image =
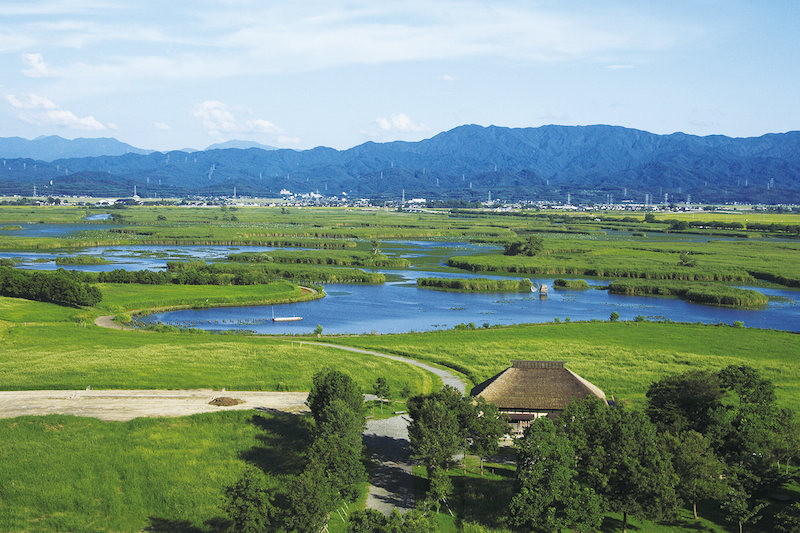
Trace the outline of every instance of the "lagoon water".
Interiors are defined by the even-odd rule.
[[[638,297],[614,295],[605,290],[559,291],[552,289],[552,278],[533,279],[551,287],[547,299],[528,293],[458,293],[416,288],[416,277],[456,277],[452,274],[402,271],[402,279],[377,286],[359,285],[329,285],[325,287],[327,296],[317,301],[273,306],[187,310],[155,314],[146,317],[147,322],[159,322],[210,330],[247,329],[262,334],[311,333],[319,323],[325,333],[393,333],[450,329],[459,324],[492,325],[551,322],[557,317],[561,321],[608,320],[612,312],[618,312],[621,320],[632,320],[640,314],[650,320],[669,319],[675,321],[731,324],[740,320],[748,327],[769,328],[800,332],[800,294],[789,291],[759,289],[770,297],[779,297],[765,309],[755,310],[732,309],[694,304],[671,298]],[[300,322],[271,322],[272,311],[277,316],[303,316]],[[604,285],[608,282],[590,281],[591,286]],[[398,275],[393,271],[382,271],[388,275]],[[458,277],[472,277],[465,274]]]
[[[766,328],[800,332],[800,292],[758,288],[771,299],[767,308],[754,310],[733,309],[695,304],[672,298],[622,296],[610,294],[606,290],[560,291],[552,289],[553,278],[533,278],[533,282],[550,286],[549,296],[545,299],[530,293],[455,293],[416,288],[416,277],[511,277],[457,272],[425,272],[424,260],[419,267],[402,270],[377,270],[387,275],[387,283],[380,285],[326,285],[326,298],[314,301],[270,307],[219,308],[154,314],[146,317],[146,322],[158,322],[210,330],[249,330],[265,334],[311,333],[319,323],[325,333],[394,333],[454,328],[457,324],[498,325],[560,321],[608,320],[612,312],[619,313],[621,320],[631,320],[640,315],[652,320],[732,324],[741,320],[747,327]],[[105,257],[111,264],[68,267],[88,271],[163,269],[168,261],[205,260],[222,259],[230,253],[271,251],[275,248],[234,246],[128,246],[91,248],[76,252],[0,252],[0,257],[10,257],[20,261],[19,268],[52,270],[58,268],[54,259],[60,255],[88,255]],[[434,266],[445,257],[496,248],[466,243],[421,242],[382,242],[382,250],[412,258],[427,258]],[[303,321],[273,323],[270,319],[274,310],[275,316],[303,316]],[[605,286],[609,280],[588,280],[591,287]]]

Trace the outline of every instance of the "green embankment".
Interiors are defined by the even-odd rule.
[[[417,286],[421,288],[426,288],[440,290],[460,291],[469,292],[531,292],[532,283],[529,279],[517,280],[496,280],[485,278],[417,278]]]

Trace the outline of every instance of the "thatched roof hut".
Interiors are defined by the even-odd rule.
[[[511,360],[512,366],[473,388],[471,396],[481,396],[489,402],[497,405],[500,411],[508,414],[515,431],[521,433],[532,419],[542,416],[557,416],[572,401],[592,396],[605,400],[605,395],[602,390],[565,367],[563,361],[535,361]]]

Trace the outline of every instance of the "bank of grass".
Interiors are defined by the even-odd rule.
[[[279,281],[264,285],[151,285],[102,283],[96,285],[101,291],[104,297],[97,306],[100,312],[119,312],[129,310],[191,306],[265,305],[301,301],[318,297],[296,285],[285,281]]]
[[[670,296],[677,296],[691,302],[707,304],[743,308],[754,308],[766,306],[769,300],[766,296],[755,290],[732,287],[716,283],[696,283],[638,280],[620,280],[609,283],[609,291],[615,294],[645,296],[649,295]]]
[[[438,378],[414,366],[379,357],[360,355],[324,346],[310,345],[299,340],[287,340],[241,335],[193,335],[187,332],[166,333],[110,330],[94,326],[80,327],[70,322],[9,325],[1,330],[3,349],[0,359],[0,390],[81,390],[89,386],[96,389],[209,389],[284,391],[309,391],[314,374],[329,367],[351,374],[365,392],[371,392],[376,376],[386,376],[391,390],[398,391],[408,383],[413,394],[435,390],[442,385]]]
[[[598,386],[609,396],[642,406],[649,383],[665,376],[696,369],[718,370],[730,364],[747,364],[757,369],[777,386],[778,399],[781,405],[795,409],[800,408],[800,369],[796,361],[800,348],[800,335],[780,331],[658,322],[572,322],[557,324],[537,324],[470,330],[453,330],[406,334],[336,338],[335,342],[362,348],[388,352],[438,364],[461,371],[476,385],[509,367],[511,359],[564,360],[569,368]]]
[[[499,280],[484,278],[417,278],[417,286],[421,288],[455,291],[472,292],[531,292],[532,282],[528,279]]]
[[[0,509],[0,531],[136,532],[145,530],[223,532],[230,523],[223,509],[223,490],[239,478],[247,462],[256,464],[266,472],[269,484],[285,494],[287,481],[302,471],[304,464],[303,452],[310,441],[308,423],[304,417],[237,410],[179,418],[141,418],[122,423],[62,415],[30,416],[0,420],[0,471],[2,502]]]

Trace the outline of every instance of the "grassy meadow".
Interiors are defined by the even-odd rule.
[[[572,322],[525,325],[471,330],[452,330],[392,335],[335,338],[331,342],[392,353],[439,364],[462,372],[476,385],[509,367],[511,359],[550,360],[564,360],[569,368],[601,388],[607,395],[642,406],[649,383],[665,376],[696,369],[718,370],[730,364],[746,364],[756,368],[776,384],[779,402],[786,407],[800,408],[800,335],[780,331],[658,322]]]
[[[126,422],[103,422],[95,419],[60,415],[30,416],[0,420],[0,436],[4,444],[0,452],[0,531],[136,532],[141,530],[225,532],[230,523],[223,508],[223,490],[240,476],[246,463],[254,463],[265,471],[271,486],[284,487],[288,479],[302,471],[304,450],[310,441],[308,420],[302,417],[246,411],[227,411],[180,418],[141,418]]]
[[[223,335],[186,332],[161,333],[142,331],[117,331],[68,321],[54,322],[35,321],[18,323],[7,320],[6,316],[34,318],[35,312],[6,305],[7,298],[0,298],[0,339],[3,344],[3,355],[0,361],[0,390],[52,389],[57,390],[85,389],[88,385],[96,389],[188,389],[203,388],[237,390],[261,390],[308,391],[315,373],[326,368],[336,368],[352,375],[363,389],[371,391],[376,376],[386,376],[392,390],[398,391],[407,383],[413,393],[433,391],[441,386],[438,378],[413,366],[378,357],[368,357],[325,347],[305,344],[298,340],[285,340],[243,335]]]

